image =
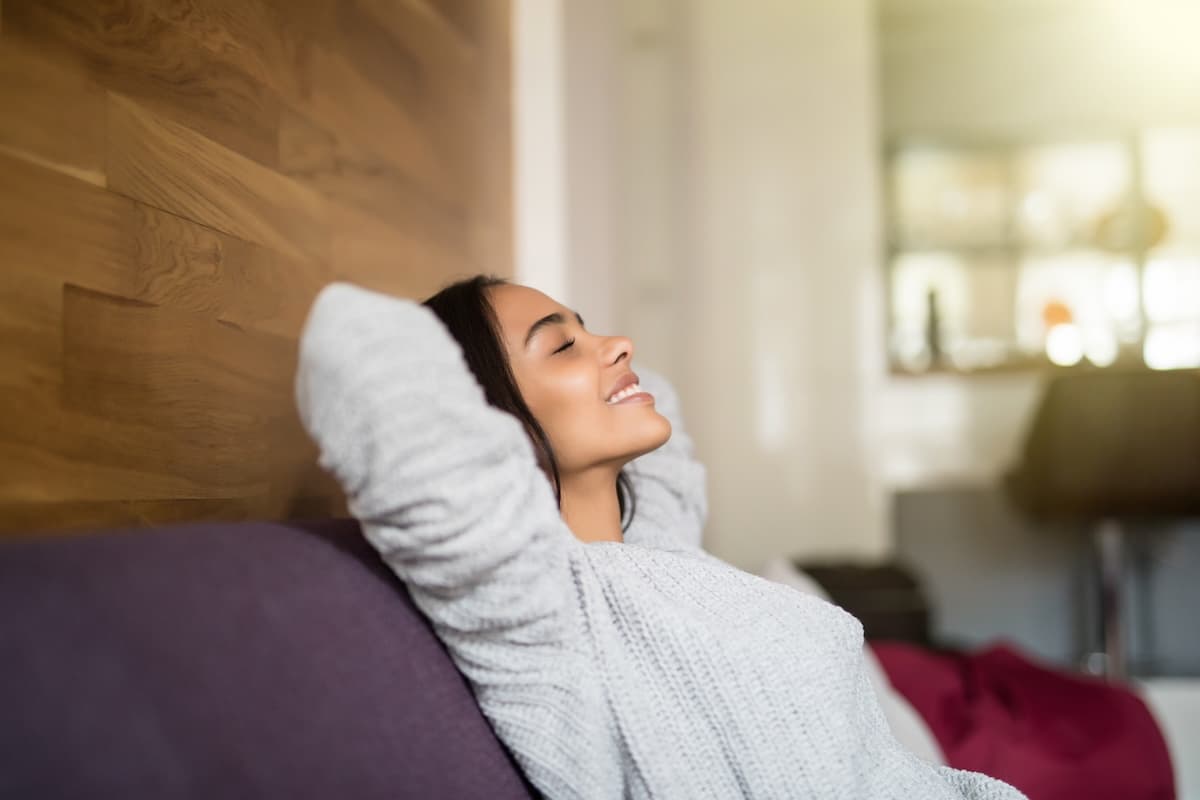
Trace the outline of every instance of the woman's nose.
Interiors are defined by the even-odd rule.
[[[633,345],[632,340],[627,337],[621,336],[608,336],[602,351],[603,358],[606,364],[614,364],[624,359],[628,360],[632,358],[633,352]]]

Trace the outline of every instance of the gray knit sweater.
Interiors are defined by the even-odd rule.
[[[932,766],[907,753],[891,736],[865,671],[858,620],[824,601],[737,569],[700,549],[706,512],[705,474],[682,427],[677,400],[668,383],[639,366],[642,383],[674,426],[669,443],[629,464],[638,511],[622,542],[582,543],[566,526],[520,422],[487,404],[457,345],[432,313],[418,304],[341,283],[327,286],[316,299],[302,335],[296,389],[301,418],[320,449],[320,462],[340,480],[367,538],[402,580],[472,687],[482,711],[532,783],[548,798],[873,798],[1021,798],[1020,792],[982,775]]]

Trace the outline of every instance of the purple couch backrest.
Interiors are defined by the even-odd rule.
[[[534,794],[478,709],[471,691],[397,579],[363,540],[352,520],[307,524],[189,524],[156,529],[0,540],[0,798],[117,798],[118,799],[351,798],[531,798]]]

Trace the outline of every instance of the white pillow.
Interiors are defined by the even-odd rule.
[[[882,667],[869,646],[864,646],[864,655],[870,680],[876,692],[892,733],[903,746],[922,759],[937,765],[946,765],[945,757],[927,725],[908,701],[890,684]],[[795,567],[791,560],[782,556],[775,556],[764,563],[758,574],[763,578],[792,587],[797,590],[830,601],[828,593],[810,576]]]

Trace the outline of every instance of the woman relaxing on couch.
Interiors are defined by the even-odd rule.
[[[587,332],[579,316],[535,290],[479,276],[448,287],[421,305],[344,284],[326,286],[315,302],[303,331],[296,391],[302,420],[321,450],[321,463],[339,479],[368,539],[403,581],[472,688],[480,707],[533,785],[549,798],[1020,798],[1022,793],[990,777],[929,764],[904,750],[891,735],[865,671],[860,623],[831,604],[734,568],[699,547],[706,514],[705,474],[682,427],[677,399],[663,379],[634,365],[630,339]]]

